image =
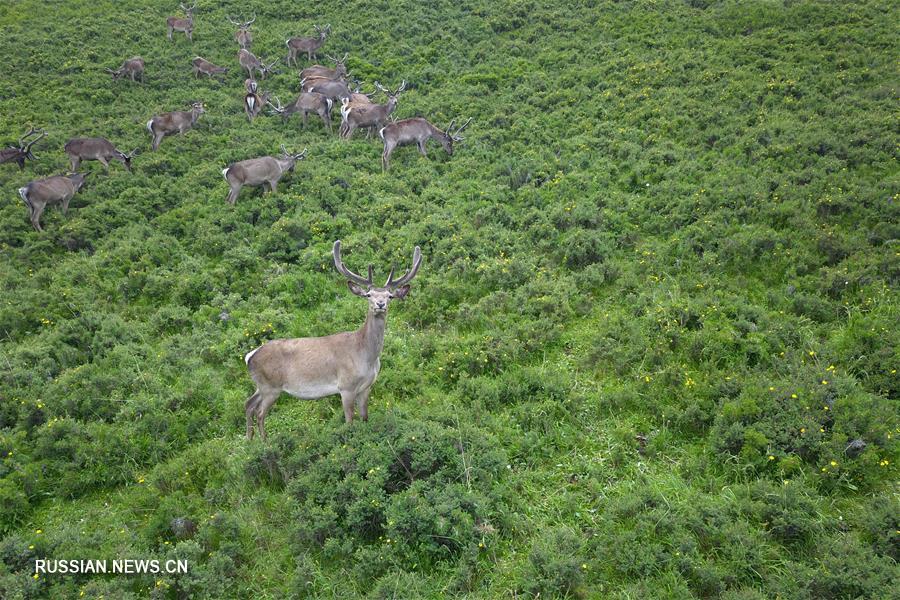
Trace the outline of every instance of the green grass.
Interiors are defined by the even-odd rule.
[[[563,6],[535,2],[337,3],[254,2],[254,52],[263,57],[285,56],[284,39],[332,23],[325,53],[349,55],[353,75],[391,87],[407,80],[396,115],[427,117],[437,124],[474,117],[452,158],[434,144],[424,159],[411,147],[394,152],[391,173],[381,173],[379,141],[330,137],[314,119],[306,130],[267,115],[247,124],[231,23],[239,5],[198,7],[193,41],[165,39],[165,20],[177,3],[53,2],[13,1],[1,6],[0,140],[12,142],[32,124],[49,130],[24,172],[6,163],[0,173],[0,598],[173,598],[394,597],[830,598],[889,597],[898,573],[898,453],[900,225],[897,156],[897,7],[893,2],[605,2]],[[243,440],[243,402],[253,390],[241,356],[269,338],[326,334],[359,326],[366,311],[331,266],[331,243],[340,237],[348,266],[406,264],[416,244],[425,260],[408,299],[391,307],[380,377],[372,390],[371,421],[345,426],[337,398],[311,402],[281,398],[268,418],[269,444]],[[55,207],[44,212],[44,234],[33,232],[16,190],[30,180],[65,171],[64,141],[89,134],[106,136],[124,150],[140,147],[133,174],[87,162],[92,175],[64,218]],[[189,575],[32,577],[34,558],[176,557],[190,560]],[[310,154],[272,195],[246,188],[232,208],[220,172],[229,162],[276,152],[281,144]],[[150,152],[146,120],[199,99],[208,105],[196,128]],[[103,71],[138,53],[147,63],[146,86],[114,81]],[[296,71],[283,66],[264,86],[286,102],[298,92]],[[192,79],[190,59],[198,55],[232,69],[223,81]],[[178,517],[195,524],[190,534],[172,527]]]

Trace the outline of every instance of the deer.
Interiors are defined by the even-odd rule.
[[[313,60],[316,56],[316,52],[324,43],[331,30],[330,24],[321,29],[318,25],[313,25],[317,35],[310,37],[294,37],[286,40],[286,45],[289,52],[286,61],[289,66],[298,61],[298,54],[305,52],[307,55],[307,60]]]
[[[268,156],[244,160],[232,164],[222,170],[222,174],[229,184],[230,190],[226,201],[233,206],[241,190],[244,185],[257,186],[268,184],[272,192],[276,191],[278,182],[286,172],[292,172],[297,161],[305,158],[307,149],[298,154],[290,154],[282,143],[281,148],[283,158]]]
[[[376,287],[373,283],[373,266],[369,265],[367,279],[345,268],[341,258],[341,240],[335,240],[333,247],[333,259],[337,272],[347,278],[348,288],[354,295],[368,299],[368,310],[366,320],[358,330],[311,338],[274,339],[246,354],[245,361],[251,378],[257,389],[245,402],[246,436],[251,441],[254,434],[254,418],[262,440],[266,439],[265,418],[282,391],[300,399],[317,399],[336,394],[340,395],[346,424],[353,421],[355,403],[362,421],[367,421],[369,393],[380,369],[380,357],[383,347],[387,312],[391,300],[404,298],[409,294],[411,280],[416,276],[422,261],[420,248],[416,246],[413,252],[413,261],[411,269],[395,280],[393,267],[384,286]]]
[[[255,70],[260,74],[261,79],[265,79],[266,75],[274,72],[274,66],[279,61],[276,60],[267,65],[247,49],[241,48],[238,53],[238,60],[243,69],[247,69],[250,78],[252,79]]]
[[[144,84],[144,73],[145,65],[144,61],[141,57],[137,56],[124,61],[120,68],[115,70],[107,68],[106,71],[112,75],[113,80],[117,80],[124,76],[129,76],[132,82],[136,82],[136,77],[140,77],[140,82]]]
[[[404,79],[400,86],[393,92],[386,88],[376,81],[374,86],[388,96],[387,104],[352,105],[352,100],[342,107],[341,111],[342,119],[340,134],[343,139],[350,139],[355,129],[359,127],[375,128],[379,129],[384,126],[396,107],[399,95],[406,89],[406,82]]]
[[[421,155],[426,157],[426,143],[430,138],[440,142],[447,154],[453,156],[453,144],[465,139],[458,134],[471,122],[471,118],[465,123],[454,131],[452,130],[455,120],[451,122],[445,131],[440,130],[424,118],[417,117],[394,122],[380,129],[379,134],[384,143],[382,158],[383,171],[389,171],[389,158],[396,147],[415,143]]]
[[[320,78],[301,79],[301,90],[307,92],[317,92],[329,98],[333,101],[340,101],[346,98],[349,99],[352,94],[351,90],[346,82]]]
[[[252,42],[252,35],[249,29],[250,25],[256,20],[256,14],[248,21],[235,21],[229,16],[226,17],[229,22],[238,27],[238,29],[235,33],[234,36],[241,49],[249,49]]]
[[[172,36],[173,32],[184,32],[187,38],[192,42],[193,18],[193,12],[196,8],[196,2],[191,7],[186,7],[182,2],[179,5],[186,15],[186,18],[170,17],[167,18],[167,35],[169,40],[173,40]]]
[[[36,129],[32,126],[19,140],[17,146],[11,146],[0,149],[0,164],[8,162],[16,162],[21,170],[24,170],[25,163],[26,159],[32,160],[36,160],[35,156],[32,152],[32,148],[37,142],[46,137],[47,133],[42,129]],[[39,134],[38,137],[28,140],[28,138],[35,134]]]
[[[76,173],[67,175],[60,175],[32,181],[25,186],[17,190],[30,212],[30,221],[36,231],[44,232],[40,222],[40,218],[46,206],[50,204],[61,204],[63,215],[67,213],[69,203],[72,198],[81,188],[84,184],[87,173]]]
[[[269,104],[269,100],[271,96],[270,92],[259,92],[257,82],[251,79],[245,80],[245,87],[247,90],[243,101],[245,113],[251,123],[255,117],[259,115],[265,105]]]
[[[152,146],[152,150],[157,150],[163,138],[168,135],[178,134],[182,134],[191,129],[195,124],[200,115],[204,113],[205,109],[202,102],[192,102],[190,111],[177,111],[161,114],[152,118],[147,123],[147,128],[153,136]]]
[[[282,107],[276,96],[277,106],[268,103],[274,112],[281,115],[284,122],[294,113],[301,113],[303,122],[303,129],[307,127],[309,113],[315,113],[320,117],[330,133],[332,132],[331,117],[331,112],[333,105],[332,100],[317,92],[301,92],[297,99],[286,107]]]
[[[346,67],[346,61],[349,55],[345,54],[341,60],[326,54],[330,61],[335,62],[335,68],[333,69],[319,65],[313,65],[302,70],[299,75],[301,79],[316,77],[320,77],[325,79],[338,80],[342,80],[346,78],[348,74]]]
[[[132,172],[131,161],[138,152],[137,148],[127,154],[120,151],[107,139],[100,137],[95,138],[74,138],[65,143],[64,150],[70,159],[72,172],[77,172],[82,161],[89,160],[97,160],[103,165],[106,173],[109,174],[109,160],[119,160],[129,172]]]
[[[218,66],[203,58],[198,56],[191,60],[193,67],[192,71],[195,77],[200,77],[201,75],[205,75],[211,78],[217,74],[227,74],[227,68]]]

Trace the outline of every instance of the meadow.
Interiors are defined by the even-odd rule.
[[[900,554],[900,502],[898,498],[900,363],[900,182],[897,110],[900,4],[887,1],[662,0],[559,3],[519,0],[198,3],[192,44],[180,33],[166,40],[165,17],[181,14],[175,1],[11,0],[0,4],[0,142],[13,143],[31,124],[49,131],[25,169],[0,164],[0,598],[727,598],[895,598]],[[287,55],[284,39],[332,24],[323,53],[344,55],[355,78],[393,88],[408,80],[395,115],[426,117],[442,128],[453,119],[474,119],[452,157],[432,143],[428,158],[400,148],[383,174],[380,140],[329,136],[315,117],[306,129],[268,114],[247,122],[230,16],[255,14],[253,52],[270,60]],[[330,249],[338,238],[351,269],[374,263],[379,279],[421,245],[424,262],[407,299],[392,304],[368,421],[345,425],[339,400],[279,400],[267,419],[268,442],[244,439],[244,400],[254,391],[242,355],[273,338],[323,335],[360,326],[367,308],[334,270]],[[125,151],[140,147],[132,175],[119,165],[83,164],[91,174],[65,215],[49,207],[35,233],[16,190],[30,180],[66,171],[65,141],[87,135],[105,136]],[[187,575],[35,575],[34,560],[44,558],[186,558]],[[246,187],[232,207],[221,170],[233,161],[276,153],[281,145],[309,154],[272,194]],[[151,152],[147,120],[200,99],[208,108],[194,129]],[[287,102],[299,92],[297,69],[282,64],[262,85]],[[113,80],[105,70],[136,54],[147,62],[145,85]],[[190,60],[198,55],[230,69],[218,80],[192,78]]]

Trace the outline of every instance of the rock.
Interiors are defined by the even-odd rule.
[[[866,442],[860,438],[857,438],[850,442],[844,451],[846,455],[850,458],[855,458],[860,455],[867,446]]]

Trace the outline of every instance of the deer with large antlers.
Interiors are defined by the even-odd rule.
[[[256,20],[256,14],[248,21],[238,21],[234,20],[230,17],[226,17],[229,22],[238,27],[238,29],[235,33],[234,36],[241,49],[249,49],[252,43],[252,35],[249,29],[250,25]]]
[[[176,134],[182,134],[191,129],[196,123],[200,115],[204,113],[205,109],[202,102],[194,102],[191,106],[191,111],[177,111],[166,113],[153,117],[147,124],[147,128],[153,136],[152,146],[152,150],[157,150],[162,140],[166,136]]]
[[[261,79],[265,79],[266,75],[274,72],[274,66],[278,61],[277,59],[268,64],[261,60],[248,50],[242,48],[238,53],[238,60],[243,69],[247,69],[250,78],[254,79],[254,71],[259,73]]]
[[[232,164],[221,171],[230,188],[227,200],[229,204],[234,205],[242,187],[246,185],[253,186],[268,185],[272,192],[276,191],[278,182],[285,173],[293,171],[297,161],[305,158],[307,150],[305,148],[300,154],[290,154],[282,143],[282,158],[268,156],[244,160]]]
[[[281,115],[284,122],[294,113],[300,113],[302,116],[303,128],[307,128],[308,116],[312,112],[319,116],[330,133],[332,132],[331,117],[331,112],[333,105],[333,101],[322,94],[315,92],[301,92],[297,99],[286,107],[282,107],[280,101],[276,98],[277,106],[268,103],[274,112]]]
[[[192,6],[188,7],[182,3],[179,5],[186,15],[186,18],[170,17],[167,18],[167,35],[169,40],[172,40],[172,36],[173,32],[184,32],[187,38],[192,42],[193,18],[193,12],[196,8],[196,1]]]
[[[200,77],[201,75],[205,75],[211,78],[215,75],[220,74],[227,74],[227,68],[218,66],[211,62],[199,56],[194,58],[191,62],[193,66],[192,71],[195,77]]]
[[[333,259],[337,271],[346,278],[349,289],[353,294],[367,299],[369,306],[366,320],[360,329],[321,337],[272,340],[247,354],[245,358],[250,375],[256,385],[256,390],[245,402],[246,434],[248,439],[252,439],[254,432],[254,417],[262,439],[266,439],[265,422],[267,413],[282,392],[303,399],[316,399],[340,393],[345,420],[348,424],[354,419],[354,403],[362,420],[367,421],[369,393],[380,369],[380,357],[383,347],[387,310],[392,299],[404,299],[410,291],[410,282],[416,275],[422,263],[421,249],[416,245],[413,254],[413,262],[409,271],[395,280],[393,267],[384,286],[376,287],[373,283],[373,266],[369,266],[367,279],[345,268],[341,258],[341,243],[338,239],[333,245]]]
[[[399,95],[407,88],[405,79],[395,91],[391,91],[376,81],[374,86],[387,95],[389,101],[385,104],[376,104],[353,106],[352,100],[344,104],[341,111],[342,119],[340,134],[343,139],[350,139],[355,129],[360,127],[375,128],[379,130],[385,125],[396,107]]]
[[[26,159],[31,160],[36,160],[35,156],[32,152],[32,148],[36,143],[48,134],[42,129],[38,130],[32,127],[19,140],[17,146],[12,146],[0,149],[0,164],[8,162],[16,162],[22,171],[24,168]],[[28,138],[35,134],[39,134],[38,137],[28,140]]]
[[[396,147],[415,143],[421,155],[427,157],[426,144],[429,139],[434,139],[440,143],[449,156],[453,154],[453,144],[464,140],[460,133],[471,122],[471,118],[453,132],[453,120],[444,132],[423,118],[417,117],[394,122],[382,128],[378,133],[384,143],[382,158],[383,170],[388,172],[390,156]]]
[[[50,204],[61,204],[62,212],[66,214],[70,200],[81,188],[84,184],[87,173],[76,173],[68,175],[61,175],[32,181],[17,191],[29,210],[31,223],[36,231],[42,232],[40,218],[46,206]]]
[[[326,57],[336,64],[334,69],[319,65],[313,65],[302,70],[299,75],[301,79],[314,78],[319,78],[335,80],[346,80],[348,73],[346,66],[346,62],[349,55],[345,54],[340,60],[327,54]]]
[[[134,83],[138,77],[141,83],[144,83],[144,79],[145,61],[140,57],[133,57],[124,61],[120,68],[115,70],[106,68],[106,71],[110,73],[115,81],[127,75]]]
[[[293,63],[298,62],[298,55],[305,52],[307,55],[307,60],[312,60],[316,57],[316,53],[324,43],[331,30],[330,24],[321,29],[318,25],[313,25],[317,35],[309,37],[294,37],[286,40],[286,45],[289,51],[286,61],[289,66]]]
[[[74,138],[65,143],[64,150],[70,159],[72,172],[77,171],[82,161],[89,160],[98,160],[103,166],[108,175],[110,160],[119,160],[130,173],[132,171],[131,164],[132,159],[138,152],[137,148],[127,154],[120,151],[107,139],[100,137],[94,138]]]

